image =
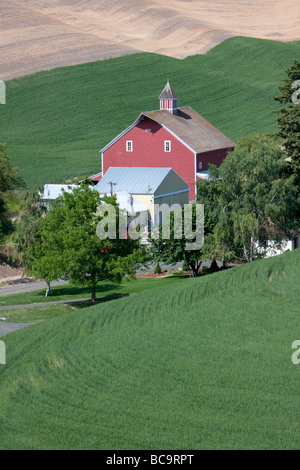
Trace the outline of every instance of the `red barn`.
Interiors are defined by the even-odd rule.
[[[164,167],[171,168],[190,186],[190,200],[195,199],[197,174],[208,169],[209,164],[220,165],[229,151],[234,150],[235,144],[221,132],[190,107],[177,107],[177,97],[173,89],[168,82],[159,97],[161,110],[142,112],[133,124],[126,129],[102,149],[102,171],[104,175],[110,167]]]

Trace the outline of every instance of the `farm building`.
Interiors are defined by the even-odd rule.
[[[72,192],[76,184],[66,185],[68,184],[45,184],[43,191],[40,195],[40,201],[46,208],[50,209],[50,204],[56,200],[57,198],[62,196],[64,191],[70,193]],[[120,208],[128,212],[129,216],[136,215],[136,214],[145,211],[148,215],[148,210],[145,206],[130,195],[127,191],[122,190],[117,192],[115,190],[114,195],[115,195]],[[90,189],[96,190],[95,185],[90,185]],[[132,214],[132,206],[135,210]],[[107,190],[103,195],[108,192]]]
[[[235,145],[232,141],[189,106],[185,107],[177,107],[177,97],[173,89],[168,82],[159,97],[160,109],[155,111],[142,112],[134,122],[101,150],[103,176],[112,167],[132,168],[136,167],[171,168],[189,185],[190,191],[189,198],[193,201],[196,193],[196,180],[207,172],[209,164],[220,165],[228,153],[234,149]],[[98,173],[97,177],[96,181],[100,179]]]
[[[143,216],[144,220],[142,225],[147,226],[154,224],[160,225],[163,220],[163,212],[158,210],[158,205],[166,204],[169,206],[176,204],[184,205],[189,203],[189,193],[190,189],[187,183],[171,168],[153,168],[135,167],[129,168],[119,167],[111,167],[106,172],[100,181],[95,185],[95,189],[101,194],[119,194],[124,191],[133,197],[133,201],[137,201],[137,207],[133,202],[133,214],[137,215],[139,205],[142,205],[140,212],[144,212]]]
[[[40,193],[40,201],[45,207],[49,209],[51,203],[57,199],[58,197],[62,196],[64,191],[69,193],[72,192],[72,191],[75,186],[74,184],[45,184],[42,193]]]

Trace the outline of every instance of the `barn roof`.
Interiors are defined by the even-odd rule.
[[[154,194],[161,184],[170,173],[175,174],[180,180],[182,185],[188,190],[188,185],[171,168],[159,168],[155,167],[151,168],[147,167],[110,167],[103,176],[101,180],[96,184],[95,189],[101,193],[109,193],[111,189],[111,182],[114,184],[113,189],[114,192],[126,191],[132,194]]]
[[[161,93],[159,97],[159,99],[176,99],[177,97],[177,96],[174,90],[170,85],[168,81]]]
[[[176,114],[173,114],[166,110],[159,110],[142,112],[133,123],[104,147],[100,152],[105,152],[111,146],[139,123],[143,119],[146,117],[158,123],[171,133],[195,153],[202,153],[226,148],[227,149],[235,147],[237,145],[210,123],[192,108],[188,107],[178,107]]]
[[[197,112],[190,107],[179,107],[176,114],[173,114],[165,110],[150,111],[141,113],[135,123],[138,123],[143,117],[147,117],[158,123],[178,137],[196,153],[201,153],[218,149],[235,147],[236,144],[210,123]]]

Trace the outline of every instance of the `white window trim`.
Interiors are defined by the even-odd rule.
[[[126,143],[126,152],[132,152],[133,150],[133,141],[131,140],[127,140]],[[130,149],[129,147],[130,144]]]
[[[165,140],[164,143],[164,151],[167,152],[171,152],[171,141],[169,140]],[[167,150],[167,143],[169,146],[169,150]]]

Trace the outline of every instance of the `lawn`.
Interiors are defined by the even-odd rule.
[[[16,323],[27,323],[32,324],[41,321],[47,320],[76,311],[82,308],[87,308],[91,304],[87,302],[76,302],[76,303],[52,305],[46,304],[42,306],[26,307],[22,308],[5,310],[0,312],[0,317],[6,319],[1,321],[6,321]]]
[[[8,153],[29,187],[42,186],[46,183],[58,183],[70,178],[87,176],[101,171],[99,150],[133,122],[141,112],[158,108],[158,97],[168,78],[177,93],[179,106],[191,106],[234,141],[249,134],[277,131],[273,110],[279,107],[272,97],[278,93],[278,85],[283,83],[285,76],[284,72],[300,54],[300,42],[288,43],[239,37],[229,39],[203,55],[197,55],[181,60],[150,53],[144,53],[42,72],[7,82],[7,104],[1,107],[0,124],[0,142],[6,142]]]
[[[300,399],[299,392],[300,367],[291,362],[292,342],[299,338],[300,249],[276,257],[203,277],[180,281],[166,287],[153,289],[72,312],[28,327],[5,336],[7,363],[1,366],[0,449],[149,449],[153,450],[176,449],[300,449]]]
[[[43,289],[16,294],[0,296],[0,307],[37,303],[44,302],[44,303],[56,301],[68,301],[78,299],[87,299],[91,298],[91,290],[87,287],[68,284],[64,285],[51,287],[51,294],[49,297],[45,297],[46,287]],[[168,277],[148,278],[143,278],[137,277],[134,279],[123,279],[121,284],[103,281],[98,284],[96,294],[98,300],[105,300],[106,297],[127,295],[158,287],[167,287],[175,282],[181,281],[186,277],[183,273],[176,275],[169,275]]]

